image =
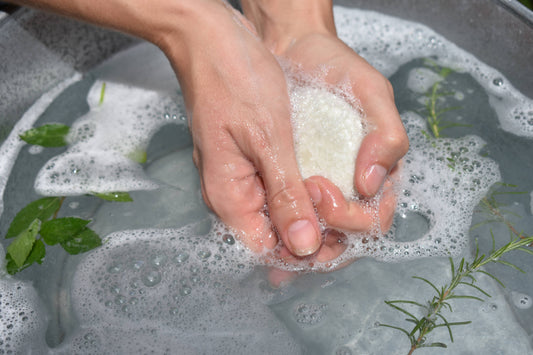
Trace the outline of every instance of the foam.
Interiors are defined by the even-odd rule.
[[[305,179],[314,175],[319,175],[327,178],[340,188],[344,195],[348,198],[354,195],[354,177],[356,157],[364,135],[361,114],[345,100],[324,88],[309,86],[296,86],[291,88],[290,93],[292,112],[291,119],[295,145],[295,151],[301,175]]]
[[[38,295],[30,283],[3,278],[0,281],[0,307],[1,311],[0,326],[0,353],[6,354],[13,353],[40,353],[46,346],[44,335],[47,324],[46,315],[41,310],[41,306]],[[0,245],[0,251],[3,257],[4,253],[3,249]]]
[[[183,120],[179,118],[180,107],[178,99],[155,91],[138,88],[112,82],[106,82],[104,102],[100,105],[100,93],[104,82],[96,81],[90,90],[87,99],[91,111],[73,123],[68,137],[69,147],[65,153],[56,156],[47,162],[38,174],[35,183],[35,190],[42,195],[61,196],[79,195],[94,192],[104,192],[157,189],[157,184],[145,176],[142,166],[131,158],[146,150],[150,139],[165,124],[183,124]]]
[[[148,229],[120,232],[109,235],[104,242],[104,246],[85,256],[77,268],[72,284],[72,305],[80,322],[79,330],[73,335],[73,341],[65,344],[61,351],[87,352],[98,348],[104,352],[123,353],[154,351],[159,354],[167,349],[179,349],[184,353],[241,353],[252,343],[254,353],[299,353],[298,346],[280,321],[276,319],[266,305],[249,301],[249,293],[238,284],[250,273],[252,253],[228,237],[222,238],[230,232],[223,224],[213,220],[213,233],[219,238],[209,238],[198,231],[199,225],[191,225],[178,229]],[[124,336],[132,341],[123,342]],[[274,334],[276,341],[271,342]]]
[[[8,178],[18,155],[21,149],[26,143],[19,138],[19,135],[31,128],[40,116],[53,101],[68,87],[75,82],[80,80],[81,74],[77,73],[70,78],[60,83],[55,87],[40,97],[24,114],[14,127],[7,138],[0,147],[0,196],[4,197],[3,195]],[[0,200],[0,216],[3,212],[3,197]]]
[[[497,113],[502,129],[518,136],[533,137],[533,102],[518,91],[508,82],[500,72],[488,66],[432,30],[422,25],[373,12],[335,7],[334,12],[339,37],[348,45],[386,76],[390,76],[402,65],[414,59],[423,57],[431,58],[439,65],[451,68],[459,72],[468,72],[488,92],[490,104]]]
[[[326,263],[312,262],[311,267],[308,259],[296,264],[277,263],[278,268],[298,271],[311,269],[324,271],[337,267],[347,261],[366,256],[389,262],[394,262],[432,256],[458,256],[467,246],[470,226],[474,208],[487,193],[491,185],[500,180],[498,165],[492,160],[481,156],[479,152],[485,143],[480,137],[468,136],[460,139],[442,138],[438,140],[429,140],[423,132],[426,128],[424,119],[409,111],[401,116],[407,131],[411,147],[404,159],[401,178],[396,187],[398,194],[397,214],[400,219],[393,226],[388,234],[382,235],[377,228],[367,233],[347,233],[347,250],[339,257]],[[406,241],[396,240],[396,232],[400,223],[404,224],[415,223],[422,234],[416,240]],[[376,212],[379,205],[379,197],[369,202],[367,208]]]

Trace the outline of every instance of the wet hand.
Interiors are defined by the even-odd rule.
[[[216,14],[216,27],[211,25],[195,29],[194,40],[180,39],[186,43],[186,52],[179,51],[169,48],[167,53],[178,75],[185,98],[194,145],[194,161],[199,170],[203,197],[207,205],[226,223],[238,231],[244,243],[254,251],[272,248],[278,244],[278,234],[291,254],[300,256],[314,253],[320,246],[321,238],[316,215],[308,192],[300,176],[295,158],[290,121],[290,106],[285,77],[276,59],[253,33],[253,27],[224,5],[217,2],[211,14]]]

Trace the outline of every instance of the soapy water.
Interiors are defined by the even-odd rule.
[[[197,215],[181,228],[153,229],[149,217],[145,229],[123,230],[107,235],[104,246],[84,256],[68,259],[64,278],[66,286],[60,307],[67,310],[61,319],[66,335],[59,346],[49,351],[59,353],[121,353],[142,352],[173,353],[172,349],[182,349],[183,354],[200,350],[205,353],[298,353],[306,349],[301,340],[305,333],[333,321],[327,314],[337,311],[325,301],[296,302],[286,313],[296,324],[271,311],[271,305],[280,305],[291,297],[254,281],[247,284],[256,265],[264,261],[245,249],[224,225],[192,206]],[[351,234],[346,251],[328,267],[362,256],[388,261],[412,260],[420,257],[458,255],[468,246],[469,229],[474,208],[492,184],[500,179],[498,165],[492,160],[481,155],[484,140],[475,136],[429,141],[422,132],[426,129],[424,119],[411,111],[401,114],[412,146],[405,159],[401,180],[398,184],[397,217],[390,233],[384,236]],[[183,106],[176,95],[107,82],[104,104],[98,104],[102,81],[97,81],[89,92],[87,101],[91,110],[73,125],[70,148],[44,165],[35,182],[36,189],[43,194],[76,195],[95,191],[142,190],[159,188],[150,193],[174,191],[181,208],[189,191],[200,200],[198,181],[181,186],[172,185],[173,175],[155,179],[130,157],[146,149],[151,137],[166,124],[183,124]],[[368,12],[336,8],[335,15],[340,36],[382,72],[390,76],[403,64],[420,57],[434,57],[438,64],[471,74],[487,92],[504,130],[516,135],[530,137],[533,131],[527,120],[533,104],[521,95],[498,73],[423,26]],[[45,349],[44,330],[46,326],[35,291],[28,283],[2,279],[0,283],[2,290],[2,314],[14,314],[1,320],[1,325],[11,335],[0,344],[0,349]],[[128,229],[137,208],[148,209],[143,200],[129,206],[101,207],[123,229]],[[408,88],[421,94],[439,78],[419,70],[411,74]],[[415,239],[400,235],[410,220],[418,220]],[[526,306],[529,298],[517,293],[512,295],[513,303]],[[290,270],[310,269],[307,262],[299,265],[276,264]],[[346,352],[354,347],[348,341],[348,346],[331,343],[330,347]],[[96,231],[107,227],[99,225],[105,213],[94,221]],[[31,326],[24,326],[26,314],[30,314]],[[22,119],[23,128],[33,124]],[[291,327],[302,325],[303,332]],[[338,285],[323,287],[319,289],[328,290]],[[189,160],[187,169],[195,170]],[[316,270],[326,267],[315,263]],[[177,215],[183,209],[172,209]]]

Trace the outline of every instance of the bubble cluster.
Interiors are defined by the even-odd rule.
[[[42,195],[62,196],[77,195],[94,192],[102,192],[156,189],[157,184],[145,176],[139,161],[142,157],[152,136],[165,124],[184,124],[177,117],[183,111],[176,97],[170,97],[161,93],[106,81],[104,101],[100,103],[100,97],[103,81],[96,81],[89,92],[87,100],[91,110],[73,124],[68,137],[69,147],[65,153],[56,156],[46,163],[37,176],[35,183],[35,190]]]
[[[0,354],[39,353],[46,345],[44,338],[44,332],[47,324],[45,315],[40,310],[41,305],[35,290],[31,285],[24,282],[0,278]],[[3,251],[0,245],[0,250],[3,256]],[[32,342],[27,340],[32,338]]]
[[[306,326],[315,325],[322,321],[325,316],[327,308],[327,304],[298,304],[295,308],[293,314],[295,321],[301,325]]]
[[[532,297],[526,294],[518,292],[512,291],[510,294],[511,299],[515,307],[519,309],[529,309],[533,305],[533,301]]]
[[[80,351],[97,348],[104,343],[106,351],[119,345],[123,349],[142,349],[149,344],[160,352],[169,347],[186,344],[187,349],[210,353],[220,351],[227,353],[230,348],[239,353],[251,342],[262,348],[268,348],[271,337],[257,338],[259,334],[273,334],[282,326],[264,305],[249,302],[249,297],[239,284],[252,270],[252,253],[237,243],[226,243],[234,235],[223,225],[214,219],[209,235],[197,234],[197,226],[190,225],[180,229],[150,229],[119,232],[109,235],[103,247],[85,256],[77,268],[72,285],[72,306],[81,325],[79,334],[75,335],[76,343],[71,345]],[[296,351],[297,346],[289,336],[280,334],[275,344],[270,344],[283,353]],[[136,340],[129,344],[120,340],[128,332],[132,334],[149,334],[150,339],[140,335],[143,342]]]

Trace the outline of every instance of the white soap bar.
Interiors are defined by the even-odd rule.
[[[295,150],[301,175],[305,179],[311,176],[318,175],[328,178],[342,191],[345,197],[349,198],[355,193],[354,184],[354,177],[356,157],[364,135],[361,114],[351,105],[342,98],[325,89],[312,87],[295,87],[291,92],[292,120]]]

